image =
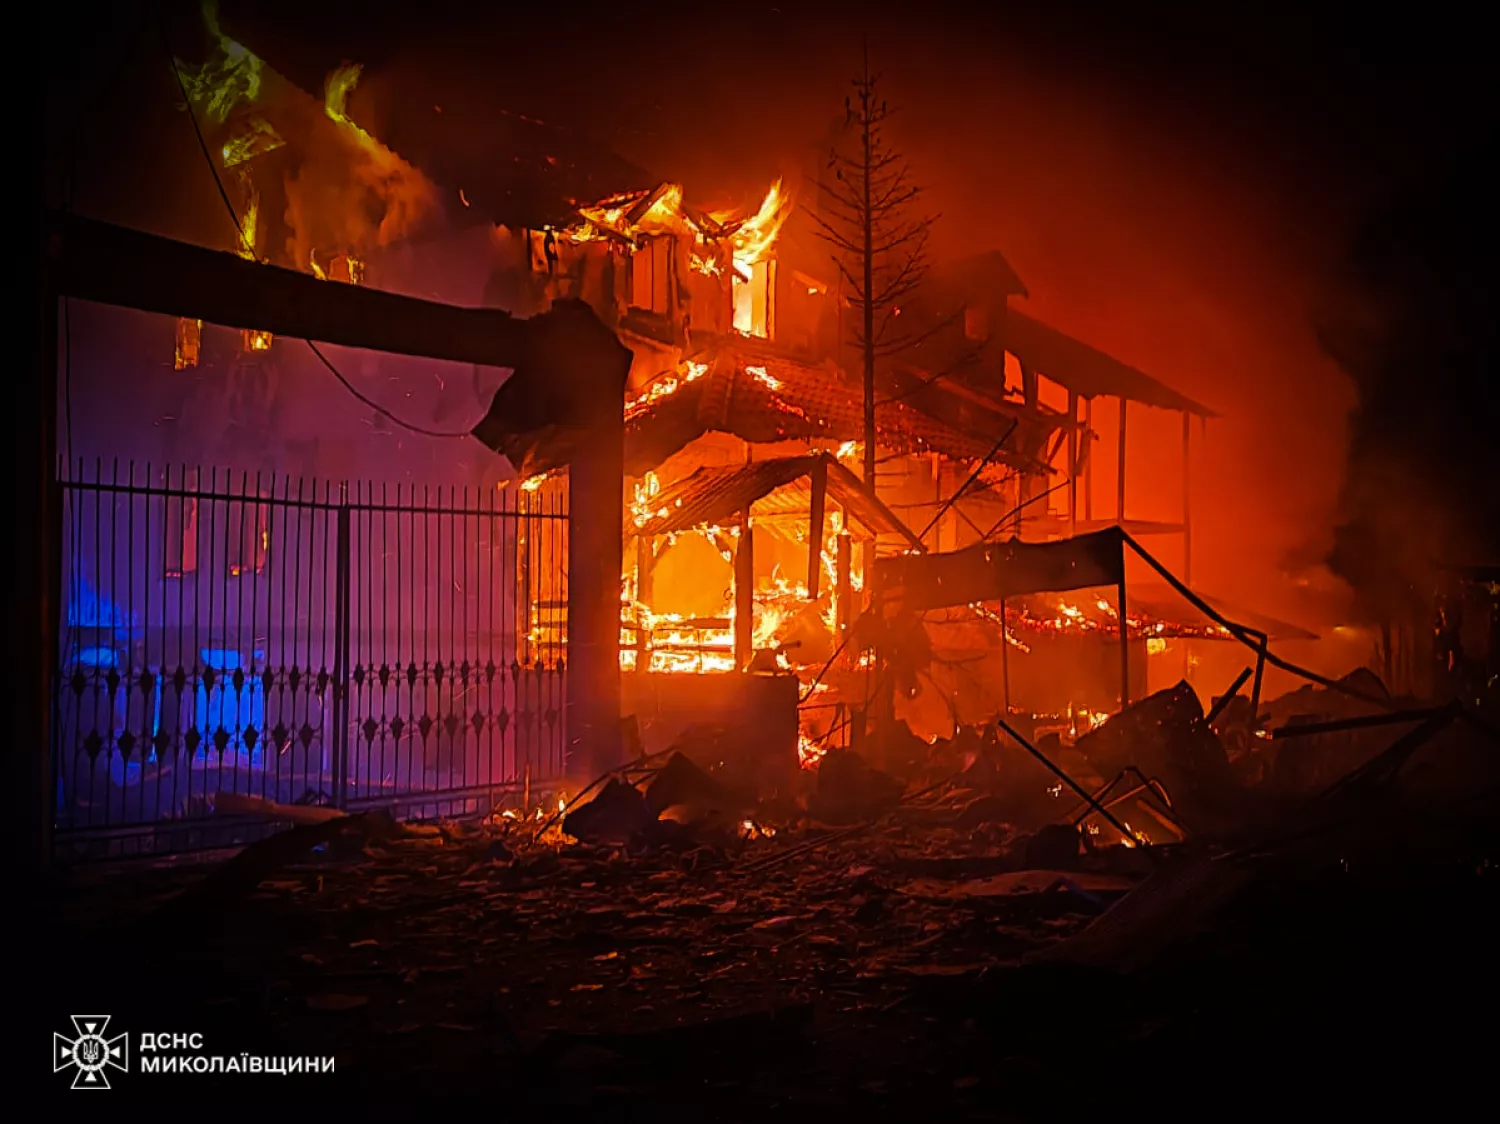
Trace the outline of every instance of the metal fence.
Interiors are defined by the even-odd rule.
[[[267,818],[254,801],[390,809],[407,818],[472,814],[492,809],[509,792],[558,779],[564,770],[564,667],[560,648],[535,645],[528,636],[541,606],[566,605],[566,493],[330,484],[241,473],[96,464],[72,466],[63,478],[63,607],[53,753],[57,837],[62,854],[77,857],[168,852],[232,845],[266,830]]]

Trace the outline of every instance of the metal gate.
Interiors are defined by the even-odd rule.
[[[334,484],[215,471],[116,464],[71,470],[63,479],[62,622],[53,745],[56,836],[62,856],[93,857],[170,852],[233,845],[268,830],[265,802],[388,809],[406,818],[470,815],[491,811],[511,793],[560,778],[564,770],[565,492]],[[539,631],[538,614],[550,610],[552,628]]]

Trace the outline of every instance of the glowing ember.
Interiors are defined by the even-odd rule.
[[[1070,719],[1070,730],[1075,737],[1082,733],[1097,729],[1107,721],[1110,715],[1102,712],[1095,712],[1083,707],[1071,708]]]
[[[746,373],[751,375],[756,381],[774,391],[782,389],[782,382],[769,374],[764,366],[747,366],[745,369]]]
[[[658,377],[633,399],[626,403],[624,414],[627,421],[637,418],[655,403],[675,393],[683,387],[697,380],[707,373],[707,364],[686,361],[674,372],[669,372]]]
[[[641,529],[650,519],[664,517],[669,510],[654,503],[660,492],[660,483],[654,472],[648,472],[643,479],[634,485],[634,494],[631,506],[631,514],[636,527]]]
[[[1037,597],[1021,603],[1007,606],[1007,624],[1009,629],[1047,635],[1119,634],[1118,614],[1113,604],[1098,598],[1086,609],[1065,601]],[[1164,650],[1168,637],[1228,639],[1234,635],[1218,624],[1192,625],[1174,625],[1130,615],[1125,623],[1132,638],[1146,639],[1149,653],[1156,654]],[[998,624],[999,616],[978,605],[969,605],[973,612]],[[1012,640],[1012,645],[1027,651],[1026,647]]]
[[[174,364],[176,371],[198,366],[200,357],[202,321],[193,319],[178,319],[176,327],[176,338]]]
[[[798,754],[801,767],[810,770],[816,768],[826,753],[826,747],[805,733],[801,733],[799,737]]]

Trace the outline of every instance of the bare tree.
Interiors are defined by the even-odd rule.
[[[900,322],[901,303],[919,288],[928,270],[928,239],[936,218],[917,209],[922,188],[912,181],[905,158],[890,145],[884,127],[893,112],[879,92],[880,75],[871,73],[866,46],[861,74],[853,80],[854,94],[846,99],[844,137],[833,147],[818,186],[825,213],[813,215],[819,237],[832,248],[832,255],[856,313],[850,337],[862,355],[864,414],[864,475],[867,486],[874,490],[876,465],[875,416],[875,375],[877,361],[913,346],[930,331],[904,331]]]

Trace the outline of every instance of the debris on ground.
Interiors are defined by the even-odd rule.
[[[223,1049],[328,1055],[366,1091],[434,1097],[502,1080],[510,1107],[573,1113],[636,1110],[674,1096],[680,1109],[723,1119],[726,1097],[750,1115],[856,1112],[863,1118],[1072,1118],[1103,1111],[1129,1116],[1178,1072],[1222,1084],[1270,1037],[1302,1057],[1333,1037],[1368,1054],[1400,1041],[1415,1051],[1445,1023],[1428,1005],[1460,983],[1439,970],[1468,956],[1499,864],[1500,755],[1458,718],[1382,730],[1383,749],[1332,794],[1287,805],[1232,835],[1212,816],[1244,797],[1196,700],[1178,688],[1149,697],[1068,747],[1049,739],[1032,747],[1113,814],[1139,816],[1147,798],[1192,824],[1171,846],[1098,828],[1102,818],[1032,752],[978,729],[929,746],[917,776],[901,778],[847,749],[829,749],[800,805],[753,796],[681,748],[605,778],[548,821],[525,809],[481,822],[398,825],[384,812],[333,817],[267,838],[207,875],[178,867],[140,873],[127,890],[168,904],[126,925],[105,878],[70,899],[55,951],[75,967],[57,1001],[129,1013],[144,1025],[192,1025]],[[1423,989],[1394,992],[1387,966],[1418,957],[1434,972]],[[1317,1009],[1360,1014],[1337,1027],[1302,1014],[1312,994],[1339,997]],[[1021,754],[1042,794],[1011,801],[1005,778],[1023,774]],[[107,958],[88,944],[102,930],[113,934]]]

